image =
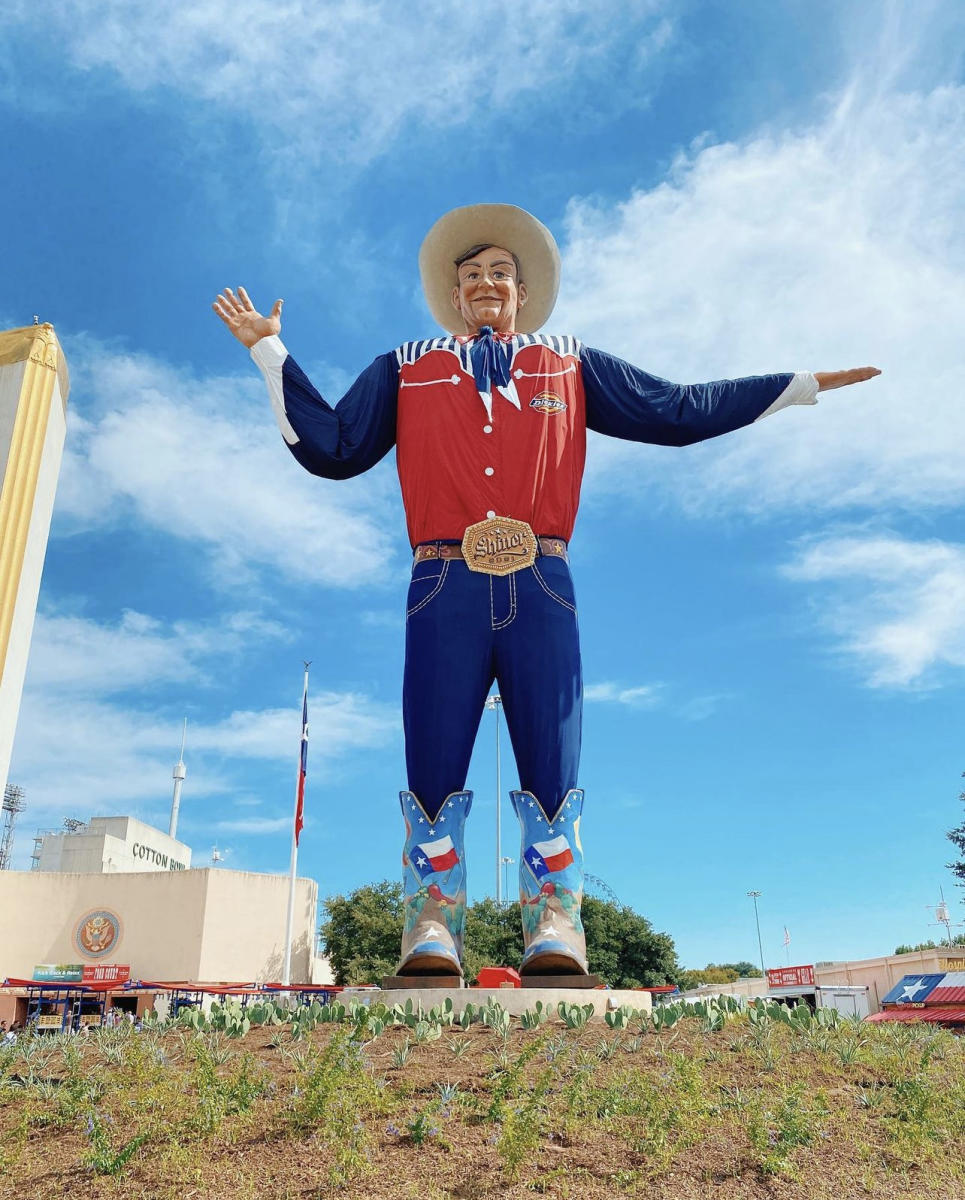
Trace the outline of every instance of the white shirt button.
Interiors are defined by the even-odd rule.
[[[483,428],[483,432],[489,435],[492,431],[492,426],[487,424]]]
[[[484,471],[485,475],[490,476],[494,475],[494,468],[490,467],[486,467]]]
[[[458,384],[460,381],[460,376],[455,374],[451,376],[450,380],[452,384]]]
[[[486,515],[488,519],[493,519],[496,515],[494,510],[489,510]]]

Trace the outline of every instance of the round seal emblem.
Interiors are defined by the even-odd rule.
[[[114,948],[120,937],[120,919],[113,913],[106,910],[94,910],[82,916],[76,927],[74,937],[74,943],[79,952],[88,957],[101,958]]]

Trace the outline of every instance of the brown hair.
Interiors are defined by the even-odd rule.
[[[460,266],[482,252],[495,246],[495,243],[480,243],[472,246],[463,253],[456,259],[454,264],[458,274],[458,270]],[[517,276],[516,280],[517,284],[522,283],[520,260],[512,250],[508,250],[514,262]]]

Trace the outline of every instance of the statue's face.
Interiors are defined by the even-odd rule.
[[[517,280],[515,263],[510,252],[503,248],[493,246],[481,251],[459,266],[457,273],[458,282],[452,293],[452,303],[464,320],[468,333],[475,333],[483,326],[491,326],[496,332],[509,333],[514,331],[517,312],[526,299],[526,286]]]

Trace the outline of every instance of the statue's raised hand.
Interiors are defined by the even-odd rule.
[[[267,316],[262,315],[253,306],[244,288],[239,286],[237,295],[227,286],[211,307],[236,338],[249,348],[264,337],[279,334],[281,329],[281,316],[283,301],[278,299]]]

